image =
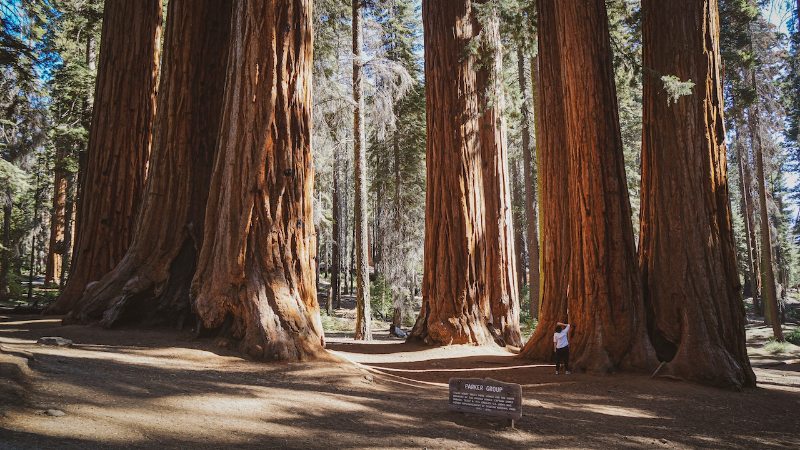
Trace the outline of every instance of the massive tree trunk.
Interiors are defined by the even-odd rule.
[[[152,128],[156,102],[156,82],[158,73],[160,33],[162,19],[161,0],[128,1],[124,0],[107,0],[105,4],[101,41],[102,45],[95,94],[95,103],[83,184],[77,221],[77,236],[69,280],[59,298],[49,310],[54,313],[62,313],[71,310],[89,283],[96,281],[113,269],[124,255],[132,239],[143,192],[152,137]]]
[[[423,4],[427,117],[427,181],[422,309],[409,338],[439,345],[474,343],[481,344],[492,342],[493,338],[489,330],[491,312],[486,287],[486,235],[484,227],[483,184],[478,131],[478,110],[474,58],[465,51],[475,33],[471,17],[472,9],[470,0],[449,1],[425,0]]]
[[[315,286],[313,263],[315,244],[312,208],[313,172],[311,146],[312,15],[310,0],[241,0],[235,3],[230,52],[222,122],[206,211],[203,244],[192,286],[195,310],[205,328],[227,330],[239,343],[240,350],[258,359],[300,360],[323,354],[324,341]]]
[[[511,199],[508,176],[508,151],[503,113],[504,105],[502,82],[502,62],[503,50],[500,38],[498,11],[492,10],[482,25],[476,22],[477,30],[482,36],[481,52],[484,60],[477,72],[476,81],[479,115],[478,120],[482,166],[486,256],[486,286],[490,307],[492,330],[506,345],[521,346],[519,323],[519,299],[513,226],[511,212]]]
[[[540,222],[540,261],[538,326],[521,352],[522,357],[541,360],[549,359],[553,352],[552,336],[557,322],[567,320],[567,287],[570,264],[570,232],[572,212],[568,202],[568,188],[570,181],[566,137],[565,114],[562,93],[562,81],[560,73],[561,50],[558,41],[559,28],[556,23],[555,9],[556,5],[553,0],[538,0],[537,4],[538,20],[539,77],[532,77],[539,100],[535,105],[536,149],[539,203],[541,207]]]
[[[354,240],[356,283],[356,309],[355,340],[371,340],[371,324],[369,272],[369,256],[366,173],[367,168],[366,159],[366,144],[365,129],[363,117],[364,106],[363,91],[363,41],[362,10],[361,5],[363,0],[352,0],[353,97],[354,107],[354,169],[355,187],[354,210],[354,228],[355,236]]]
[[[189,289],[202,243],[206,204],[216,143],[221,121],[231,23],[231,7],[229,3],[212,0],[171,0],[168,9],[163,69],[160,79],[158,108],[149,178],[134,239],[123,260],[97,284],[89,289],[74,309],[74,316],[82,320],[102,318],[105,325],[109,325],[126,316],[138,320],[181,323],[190,315]]]
[[[530,110],[528,100],[528,90],[525,72],[525,60],[523,53],[520,49],[517,53],[518,59],[518,80],[523,95],[522,110],[522,145],[524,169],[525,201],[525,212],[527,220],[529,267],[528,281],[530,300],[530,318],[538,318],[540,286],[538,220],[536,208],[537,201],[534,170],[534,161],[530,136],[531,130]],[[531,59],[532,93],[531,99],[534,106],[534,118],[536,121],[539,111],[536,111],[539,97],[536,85],[538,76],[538,56]],[[534,124],[534,135],[537,128]],[[535,139],[533,144],[538,145]]]
[[[560,62],[569,166],[569,200],[573,225],[570,230],[571,264],[568,283],[569,322],[575,326],[571,337],[572,363],[576,369],[597,372],[607,372],[620,368],[645,369],[655,364],[655,355],[647,338],[644,307],[642,300],[641,284],[635,259],[636,255],[618,115],[606,6],[603,0],[560,0],[555,7],[561,56]]]
[[[671,102],[659,76],[645,75],[643,97],[642,189],[639,257],[650,336],[659,359],[670,362],[662,370],[680,377],[715,385],[738,388],[755,385],[755,378],[746,353],[744,325],[745,315],[735,257],[736,252],[732,226],[727,176],[722,84],[720,76],[719,25],[717,0],[673,1],[645,0],[642,5],[643,21],[643,49],[645,73],[673,74],[681,79],[695,81],[693,93]]]

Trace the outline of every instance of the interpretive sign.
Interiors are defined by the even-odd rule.
[[[469,378],[451,378],[449,382],[449,409],[457,411],[475,413],[500,417],[516,420],[522,417],[522,394],[521,385],[512,383],[506,383],[491,379]]]

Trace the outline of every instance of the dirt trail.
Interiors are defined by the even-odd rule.
[[[53,317],[0,315],[0,448],[194,447],[325,448],[384,447],[404,448],[649,447],[678,448],[690,447],[799,448],[800,375],[795,359],[770,360],[767,354],[756,364],[779,365],[756,369],[761,387],[737,393],[638,375],[620,374],[611,376],[555,375],[552,366],[518,360],[502,349],[469,347],[433,348],[406,345],[388,338],[371,344],[357,344],[344,335],[328,335],[331,352],[352,362],[330,363],[263,364],[246,360],[203,339],[193,339],[189,334],[167,330],[105,330],[97,327],[61,326]],[[447,411],[447,380],[453,376],[483,376],[523,384],[525,414],[514,429],[507,429],[501,421]],[[35,343],[40,336],[62,336],[76,342],[72,348],[43,347]],[[49,408],[65,412],[62,418],[43,414]]]

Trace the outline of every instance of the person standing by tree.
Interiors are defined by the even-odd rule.
[[[553,338],[555,355],[556,369],[556,376],[560,373],[562,363],[566,374],[571,374],[569,367],[569,350],[568,333],[571,328],[570,324],[566,324],[558,321]]]

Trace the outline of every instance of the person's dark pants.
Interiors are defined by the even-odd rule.
[[[563,364],[565,370],[569,372],[569,346],[564,347],[556,349],[555,356],[556,370],[559,371],[561,370],[561,365]]]

